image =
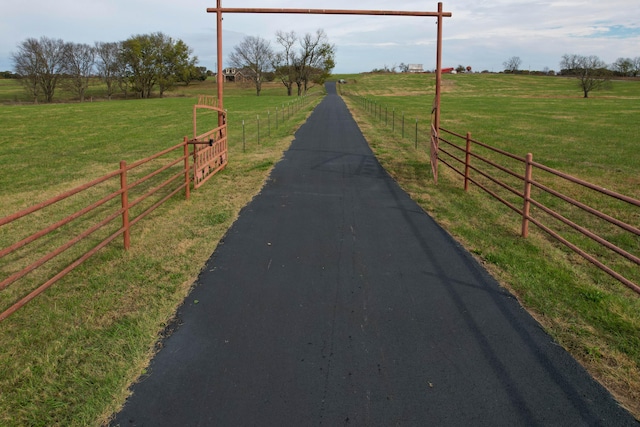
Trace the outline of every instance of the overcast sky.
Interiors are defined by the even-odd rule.
[[[620,57],[640,57],[640,7],[637,0],[457,0],[443,2],[444,10],[453,13],[453,17],[444,19],[444,40],[443,67],[470,66],[476,71],[502,71],[504,61],[516,55],[522,59],[521,69],[541,70],[546,68],[558,71],[561,56],[566,53],[598,56],[608,64]],[[0,9],[0,71],[13,69],[11,54],[20,42],[31,37],[60,38],[67,42],[86,43],[120,41],[135,35],[160,31],[189,45],[200,60],[200,65],[215,69],[215,15],[206,13],[207,8],[216,6],[216,0],[31,0],[5,2]],[[230,50],[247,35],[260,36],[273,42],[276,30],[293,31],[302,34],[323,28],[337,49],[335,73],[355,73],[402,63],[423,64],[425,69],[435,69],[436,18],[407,17],[227,14],[223,20],[225,65]],[[304,8],[437,11],[437,1],[321,0],[222,0],[222,7]]]

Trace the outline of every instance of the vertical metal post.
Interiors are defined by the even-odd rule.
[[[278,129],[278,110],[276,106],[275,111],[275,118],[276,122],[275,123],[276,129]]]
[[[415,149],[419,148],[418,147],[418,118],[416,118],[415,133]]]
[[[184,166],[185,180],[185,198],[188,200],[190,197],[190,184],[189,161],[189,150],[187,142],[188,142],[188,138],[184,136],[183,145]]]
[[[434,126],[439,137],[440,123],[440,106],[441,96],[442,74],[442,53],[443,13],[442,15],[443,9],[442,2],[438,2],[437,36],[437,47],[436,70],[435,106]]]
[[[521,236],[525,238],[528,236],[528,226],[530,214],[531,187],[532,177],[532,153],[528,153],[526,157],[525,183],[524,194],[524,203],[522,215],[522,227]]]
[[[467,132],[466,138],[465,161],[464,184],[464,191],[468,191],[469,180],[470,174],[471,149],[471,133]]]
[[[130,237],[129,214],[128,189],[127,178],[127,166],[126,161],[120,161],[120,182],[122,193],[121,193],[122,219],[123,232],[124,244],[124,249],[127,250],[130,248]]]
[[[437,34],[437,47],[436,70],[435,106],[434,123],[433,131],[436,133],[431,136],[432,141],[431,146],[431,152],[432,171],[434,171],[434,180],[437,185],[438,154],[439,148],[440,118],[441,87],[442,81],[442,52],[443,12],[442,2],[438,2]]]
[[[222,47],[223,43],[222,34],[222,19],[221,0],[217,0],[217,9],[216,13],[217,21],[217,90],[218,108],[223,111],[224,107],[223,90],[224,84],[224,77],[222,73],[223,67],[223,56]],[[224,124],[223,112],[218,112],[218,128]]]
[[[197,105],[194,105],[193,108],[192,118],[193,126],[193,138],[195,139],[197,136]]]
[[[271,131],[270,122],[270,112],[268,109],[268,135],[270,138],[271,134],[270,129]]]
[[[257,140],[259,146],[260,144],[260,118],[258,114],[257,116]]]
[[[243,142],[243,152],[246,151],[246,146],[245,129],[245,122],[246,121],[242,120],[242,124]]]

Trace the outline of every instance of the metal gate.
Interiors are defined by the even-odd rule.
[[[226,167],[228,160],[227,127],[226,112],[218,106],[217,98],[213,96],[200,95],[197,103],[193,108],[193,138],[188,143],[194,145],[193,156],[193,174],[194,190],[202,185],[212,176]],[[216,111],[218,115],[218,120],[219,126],[201,135],[197,135],[197,112],[202,109]]]

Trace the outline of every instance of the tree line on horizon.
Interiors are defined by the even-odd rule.
[[[35,104],[42,98],[47,102],[52,102],[57,88],[61,85],[72,92],[82,101],[92,78],[99,76],[106,86],[108,100],[119,90],[127,97],[131,93],[140,98],[149,98],[157,85],[161,96],[178,82],[188,84],[193,81],[206,79],[206,68],[197,66],[198,58],[192,55],[192,49],[179,39],[175,40],[161,32],[148,34],[137,35],[121,42],[97,42],[93,45],[69,42],[44,36],[39,39],[29,38],[18,44],[17,50],[11,54],[15,75],[9,77],[17,77]]]

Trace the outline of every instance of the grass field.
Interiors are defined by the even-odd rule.
[[[240,210],[260,188],[271,167],[288,146],[292,132],[308,111],[303,109],[276,129],[271,121],[271,138],[266,138],[265,119],[289,101],[281,87],[274,85],[257,98],[251,88],[231,88],[225,93],[230,125],[230,163],[226,170],[193,194],[187,203],[178,195],[133,230],[133,247],[126,253],[118,244],[109,247],[0,325],[0,425],[101,425],[124,400],[129,382],[143,372],[157,339],[212,251]],[[441,168],[438,187],[432,183],[424,139],[416,151],[413,140],[401,138],[346,98],[355,117],[383,165],[414,198],[455,237],[480,258],[489,270],[524,303],[554,338],[568,350],[640,418],[640,299],[536,231],[527,240],[517,238],[518,218],[479,191],[463,192],[459,178]],[[520,155],[533,151],[537,160],[628,195],[640,198],[637,168],[640,163],[635,132],[640,122],[640,82],[614,82],[613,88],[584,100],[572,79],[503,75],[459,75],[445,77],[442,126],[461,133],[471,131],[475,138]],[[211,83],[178,88],[163,99],[41,105],[13,105],[21,90],[0,79],[0,119],[0,201],[0,217],[116,168],[118,160],[134,160],[175,144],[191,132],[191,108],[196,93],[215,93]],[[343,89],[368,97],[428,124],[433,95],[433,75],[343,75],[349,82]],[[257,143],[256,115],[262,116],[261,145]],[[242,148],[242,120],[246,120],[246,148]]]
[[[459,241],[463,243],[506,287],[510,289],[556,340],[567,349],[627,407],[640,416],[640,297],[535,229],[527,240],[519,237],[520,218],[503,205],[474,187],[467,193],[462,191],[462,179],[441,165],[439,185],[433,185],[428,156],[428,134],[421,135],[418,151],[414,147],[413,134],[403,139],[380,119],[364,111],[355,99],[346,96],[365,135],[384,166],[423,207]],[[521,156],[531,151],[538,161],[599,185],[640,199],[639,155],[637,130],[640,122],[640,81],[615,81],[610,90],[594,93],[585,100],[572,79],[529,76],[476,74],[445,76],[442,103],[442,127],[463,134],[469,131],[475,139]],[[343,86],[343,92],[365,96],[388,109],[428,124],[434,93],[434,75],[360,75],[344,77],[350,82]],[[626,208],[625,217],[631,225],[640,226],[640,213],[637,208]],[[640,238],[628,240],[628,249],[636,255],[640,253]],[[636,265],[631,273],[638,279],[638,270]]]
[[[251,88],[227,87],[226,107],[229,111],[229,166],[192,195],[188,202],[179,194],[132,229],[132,248],[125,253],[120,241],[115,242],[0,324],[0,426],[73,426],[102,425],[124,400],[129,383],[142,373],[154,350],[154,344],[218,243],[243,206],[259,191],[268,172],[289,145],[294,131],[320,97],[316,89],[309,106],[296,112],[287,108],[284,123],[281,115],[277,129],[273,119],[270,139],[267,117],[292,101],[278,85],[266,86],[260,99]],[[117,169],[119,160],[138,160],[178,143],[192,132],[191,115],[196,93],[216,94],[214,86],[208,83],[172,92],[166,99],[0,106],[0,183],[0,217]],[[257,116],[261,117],[262,127],[260,145],[257,138]],[[0,243],[8,239],[4,227],[0,231]],[[241,122],[245,120],[245,143],[243,148]],[[0,260],[0,271],[5,278],[5,261]],[[198,123],[207,124],[206,114]]]

